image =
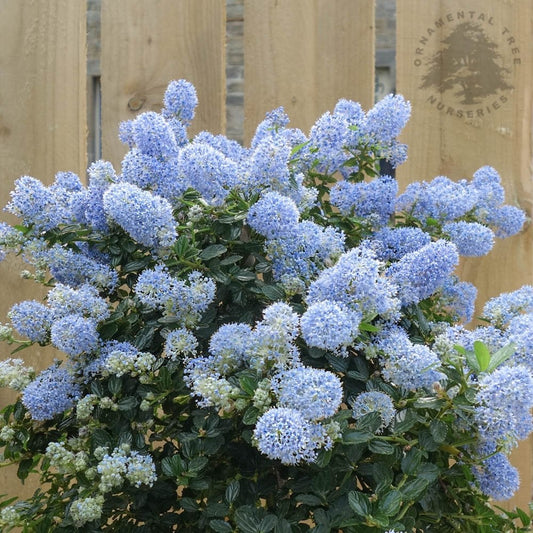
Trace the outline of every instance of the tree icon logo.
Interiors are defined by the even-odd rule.
[[[503,66],[502,58],[498,51],[498,45],[489,39],[484,30],[478,23],[468,21],[460,24],[442,41],[443,47],[427,60],[426,64],[428,68],[422,79],[421,89],[434,88],[440,93],[451,92],[456,99],[458,103],[465,105],[480,104],[486,96],[494,95],[501,91],[514,88],[507,81],[512,72]]]

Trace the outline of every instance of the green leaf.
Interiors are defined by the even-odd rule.
[[[289,522],[287,520],[278,518],[278,522],[274,530],[274,533],[292,533],[292,529]]]
[[[231,255],[227,257],[220,261],[220,265],[228,265],[233,264],[243,259],[243,256],[239,255]]]
[[[243,416],[242,421],[245,425],[251,425],[255,424],[259,416],[259,410],[255,407],[251,406],[244,412]]]
[[[102,383],[98,381],[92,381],[91,384],[91,393],[101,398],[105,395],[104,389]]]
[[[170,457],[164,457],[161,462],[161,466],[163,473],[167,476],[171,478],[175,478],[179,476],[183,473],[184,469],[183,461],[179,455],[176,454]]]
[[[387,516],[393,516],[397,514],[401,506],[402,502],[402,493],[397,490],[392,490],[387,493],[379,500],[378,504],[378,508],[381,512]]]
[[[401,491],[405,499],[412,501],[417,501],[429,485],[428,481],[422,478],[418,478],[408,482],[402,487]]]
[[[401,468],[404,473],[408,475],[414,475],[417,471],[422,459],[422,451],[417,448],[413,448],[407,452],[402,459],[401,464]]]
[[[488,346],[481,341],[477,340],[473,344],[474,348],[474,352],[479,365],[480,371],[484,372],[489,366],[491,358],[490,352]]]
[[[96,428],[93,432],[91,438],[93,448],[102,447],[111,447],[112,439],[110,434],[105,430],[100,428]]]
[[[153,339],[156,329],[150,326],[146,326],[140,330],[133,340],[133,344],[141,351],[150,345]]]
[[[469,350],[466,350],[464,354],[465,357],[467,362],[472,369],[479,373],[481,370],[480,371],[480,366],[477,358],[474,352]]]
[[[384,462],[377,462],[372,465],[372,476],[376,484],[376,487],[374,491],[377,495],[381,496],[389,491],[393,483],[393,472],[388,464]]]
[[[423,450],[430,451],[435,451],[439,448],[439,444],[435,441],[430,431],[425,429],[420,431],[419,435],[419,439],[420,445]]]
[[[432,482],[436,480],[439,476],[440,472],[438,466],[432,463],[423,463],[420,467],[417,473],[417,477],[424,480],[428,482]]]
[[[443,405],[446,404],[444,400],[433,397],[426,397],[424,398],[420,398],[415,401],[414,406],[421,409],[425,409],[440,410]]]
[[[314,359],[318,359],[323,357],[326,353],[326,351],[320,348],[312,347],[310,347],[308,351],[309,356]]]
[[[354,444],[365,443],[370,441],[374,438],[374,434],[367,431],[361,431],[355,430],[357,431],[351,431],[343,435],[343,444]]]
[[[513,343],[511,343],[498,350],[492,354],[490,362],[487,368],[487,372],[491,372],[508,359],[514,354],[516,350],[516,345]]]
[[[232,480],[228,485],[226,488],[225,493],[225,497],[227,504],[231,504],[235,501],[239,494],[240,490],[240,485],[238,480]]]
[[[122,399],[118,402],[118,406],[119,410],[124,411],[131,410],[129,409],[133,409],[137,406],[137,402],[138,403],[136,398],[131,396],[129,396]]]
[[[261,522],[259,526],[259,531],[262,533],[267,533],[273,530],[276,526],[278,522],[278,520],[276,516],[272,514],[267,514],[261,521]]]
[[[201,456],[197,456],[192,459],[189,463],[188,468],[188,472],[192,473],[196,473],[195,474],[199,472],[207,465],[209,461],[207,457]]]
[[[35,465],[39,462],[40,458],[39,454],[34,456],[34,457],[21,460],[18,466],[17,477],[22,480],[25,480],[32,471]]]
[[[131,261],[123,266],[122,270],[124,273],[137,272],[138,272],[144,269],[150,262],[152,260],[151,257],[147,257],[140,260]]]
[[[415,412],[411,409],[407,409],[398,413],[396,421],[394,424],[393,429],[394,434],[401,435],[408,431],[415,425],[417,421],[417,417]]]
[[[531,519],[522,509],[518,508],[515,509],[515,510],[523,525],[528,527],[531,523]]]
[[[358,381],[362,381],[364,382],[368,380],[368,373],[364,373],[357,371],[351,370],[346,373],[347,377]]]
[[[276,285],[262,285],[261,290],[266,298],[272,301],[276,301],[281,300],[285,297],[285,293],[283,289]]]
[[[184,511],[190,512],[194,512],[198,511],[198,505],[195,500],[189,497],[184,497],[179,499],[179,503],[181,507]]]
[[[330,533],[331,531],[330,524],[330,520],[327,512],[322,508],[316,508],[313,513],[313,518],[317,525],[313,530],[317,533]]]
[[[236,279],[242,282],[251,281],[256,280],[257,278],[256,274],[254,272],[246,270],[239,270],[237,274],[235,276]]]
[[[365,517],[370,514],[371,510],[371,505],[368,497],[364,494],[358,491],[353,491],[348,494],[348,502],[351,508],[358,516]]]
[[[108,381],[108,384],[107,384],[109,392],[113,395],[117,395],[121,392],[122,386],[122,379],[119,377],[115,376],[111,376]]]
[[[214,519],[209,522],[209,526],[216,532],[219,533],[230,533],[233,531],[233,527],[227,522],[223,520],[219,519]]]
[[[319,468],[325,468],[330,462],[333,455],[332,449],[326,450],[322,448],[322,449],[319,450],[315,463]]]
[[[256,378],[246,375],[239,378],[239,384],[241,388],[244,392],[250,396],[253,396],[257,388],[258,383]]]
[[[394,446],[388,442],[380,440],[373,440],[369,443],[368,447],[372,452],[383,455],[392,455],[395,450]]]
[[[112,338],[117,332],[119,328],[117,322],[113,321],[112,322],[102,323],[98,328],[99,335],[103,340],[107,340]]]
[[[273,266],[269,263],[265,261],[260,261],[262,262],[257,263],[254,268],[256,272],[261,273],[266,273],[271,271]]]
[[[323,505],[323,503],[322,499],[315,495],[311,494],[298,494],[295,499],[296,501],[312,507]]]
[[[377,412],[372,412],[365,415],[358,420],[357,425],[358,430],[365,430],[374,433],[381,427],[382,421],[380,414]]]
[[[359,325],[359,330],[361,331],[365,331],[373,333],[375,333],[379,331],[379,328],[369,323],[363,322],[362,321]]]
[[[205,248],[199,255],[200,259],[207,261],[214,258],[224,254],[227,250],[227,247],[221,244],[214,244]]]
[[[448,428],[447,424],[442,421],[443,420],[435,419],[430,422],[430,431],[431,435],[436,443],[441,443],[445,441],[448,432]]]
[[[254,514],[255,509],[249,506],[242,506],[237,509],[235,513],[235,519],[237,527],[240,533],[258,533],[261,520],[258,520]]]

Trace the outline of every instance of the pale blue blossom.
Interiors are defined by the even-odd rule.
[[[306,419],[299,410],[281,407],[277,407],[269,410],[260,417],[254,430],[253,436],[259,451],[271,459],[279,460],[284,464],[293,465],[305,462],[315,462],[317,455],[318,449],[327,445],[327,437],[323,427]]]
[[[51,418],[68,410],[75,405],[75,401],[81,396],[81,389],[72,376],[67,370],[54,365],[45,370],[38,375],[35,380],[28,384],[24,390],[22,396],[22,402],[29,412],[32,418],[40,421],[53,419]]]
[[[344,354],[343,350],[353,343],[358,334],[358,330],[362,317],[361,313],[357,309],[349,308],[344,304],[331,301],[325,300],[312,303],[301,317],[301,326],[302,336],[308,346],[315,347]]]
[[[173,216],[171,204],[165,199],[142,189],[130,183],[122,182],[110,186],[103,195],[103,205],[107,217],[125,230],[132,239],[141,244],[158,252],[163,248],[169,248],[175,241],[177,236],[176,229],[176,222]]]
[[[272,389],[278,399],[278,406],[299,410],[306,419],[316,421],[331,417],[337,412],[343,399],[342,383],[336,375],[326,370],[302,366],[284,371],[274,376],[272,380]]]
[[[33,342],[44,343],[48,338],[52,321],[52,312],[43,304],[34,300],[20,302],[14,305],[11,309],[8,314],[14,329],[20,334],[28,338]]]

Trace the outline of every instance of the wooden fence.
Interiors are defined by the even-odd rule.
[[[532,29],[533,4],[489,0],[397,0],[397,90],[413,102],[413,117],[403,137],[410,149],[410,159],[397,173],[402,184],[443,174],[455,179],[470,177],[475,169],[489,163],[502,174],[509,201],[515,201],[531,215],[533,196],[531,173],[533,57]],[[86,0],[0,0],[0,165],[2,173],[0,203],[6,204],[15,179],[26,173],[50,184],[57,170],[71,170],[85,176],[87,153],[87,99],[86,48]],[[342,97],[357,100],[367,109],[374,103],[374,6],[371,0],[244,0],[244,37],[245,81],[244,85],[245,139],[249,139],[265,112],[282,104],[291,118],[291,124],[306,131],[316,118]],[[118,123],[143,111],[159,109],[166,84],[172,79],[186,78],[196,86],[200,103],[191,133],[206,129],[215,133],[225,132],[225,37],[226,17],[224,0],[102,0],[101,23],[101,112],[102,156],[118,167],[126,148],[117,139]],[[479,301],[533,281],[532,232],[530,227],[517,236],[500,243],[490,258],[463,261],[462,275],[480,287]],[[486,56],[498,66],[497,75],[483,80],[487,88],[470,95],[453,44],[477,37],[485,47]],[[0,317],[4,317],[14,301],[36,298],[35,286],[18,278],[19,264],[10,259],[0,265],[3,297],[0,306]],[[523,444],[512,458],[521,469],[522,487],[512,503],[524,506],[531,500],[533,451],[531,442]],[[28,358],[37,369],[47,366],[53,354],[48,350],[35,350]],[[13,471],[0,470],[0,493],[13,492]],[[466,86],[461,95],[442,86],[444,78]],[[21,496],[32,491],[30,486],[17,491]],[[1,391],[0,404],[10,397]]]

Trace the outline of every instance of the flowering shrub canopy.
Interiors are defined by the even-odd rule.
[[[186,131],[198,104],[194,87],[182,79],[169,84],[161,113],[146,112],[120,126],[120,138],[130,147],[119,170],[103,160],[90,165],[87,186],[73,173],[60,172],[50,187],[27,175],[18,180],[6,210],[21,219],[17,226],[0,225],[1,253],[19,253],[29,266],[24,275],[50,288],[45,300],[16,303],[0,333],[5,342],[22,348],[35,343],[55,346],[59,358],[38,375],[18,357],[0,362],[0,385],[20,391],[19,399],[0,413],[0,439],[5,463],[18,463],[20,479],[37,470],[43,486],[28,501],[3,501],[0,519],[3,532],[21,525],[24,531],[203,531],[228,532],[505,531],[526,530],[531,518],[522,510],[504,513],[485,504],[489,499],[508,499],[518,487],[518,475],[507,456],[532,430],[533,380],[533,287],[524,287],[485,303],[482,326],[464,327],[473,318],[476,289],[453,274],[460,257],[488,254],[495,240],[519,232],[525,221],[524,212],[506,203],[499,176],[494,168],[481,167],[470,180],[453,181],[441,176],[429,182],[413,183],[401,194],[394,177],[379,175],[380,160],[395,167],[406,159],[406,147],[396,140],[411,112],[403,97],[390,95],[365,113],[356,102],[343,100],[317,120],[308,135],[290,127],[282,108],[270,112],[259,126],[249,148],[204,131],[189,141]]]

